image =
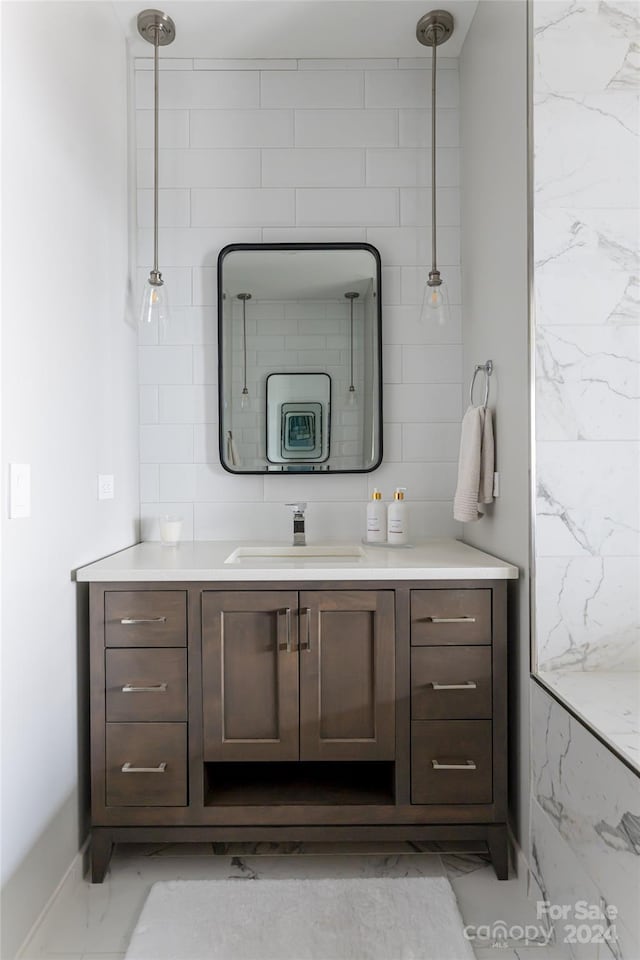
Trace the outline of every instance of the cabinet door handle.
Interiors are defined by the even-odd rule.
[[[311,651],[311,624],[312,612],[311,608],[308,607],[301,611],[304,614],[306,622],[306,629],[305,631],[306,639],[304,647],[300,647],[308,652]]]
[[[452,617],[448,618],[442,617],[426,617],[424,621],[434,623],[476,623],[476,617],[464,616],[460,617]]]
[[[121,692],[124,693],[163,693],[167,691],[168,684],[165,682],[160,682],[162,683],[145,686],[138,686],[128,683],[123,686]]]
[[[468,760],[462,763],[448,763],[439,761],[435,759],[431,761],[434,770],[461,770],[472,771],[476,769],[476,763],[472,760]]]
[[[463,681],[465,682],[446,684],[433,681],[432,680],[431,685],[434,690],[471,690],[477,688],[477,683],[474,681]]]
[[[121,769],[121,773],[139,773],[141,774],[158,773],[162,774],[166,772],[167,764],[166,762],[162,762],[156,767],[135,767],[129,762],[125,762]]]
[[[119,622],[123,625],[133,625],[149,623],[162,623],[166,622],[166,617],[162,616],[163,617],[149,618],[122,618]]]
[[[287,654],[292,652],[291,616],[291,607],[279,609],[278,612],[278,634],[280,630],[281,619],[284,615],[286,623],[286,640],[284,644],[279,641],[278,645],[280,650],[286,649]]]

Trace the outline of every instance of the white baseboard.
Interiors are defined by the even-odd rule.
[[[20,960],[27,956],[31,958],[38,955],[38,939],[54,906],[62,894],[70,891],[84,881],[84,867],[85,855],[89,845],[89,838],[87,838],[82,847],[74,857],[61,879],[30,930],[16,956],[16,960]]]

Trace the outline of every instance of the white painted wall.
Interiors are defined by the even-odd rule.
[[[396,485],[408,486],[412,537],[459,535],[460,527],[452,518],[462,398],[461,377],[458,60],[439,59],[439,254],[451,291],[453,321],[449,328],[427,331],[418,323],[422,288],[430,258],[430,141],[430,59],[219,61],[165,57],[161,60],[160,261],[174,307],[172,323],[166,331],[149,330],[140,348],[142,536],[146,539],[158,538],[157,517],[164,512],[183,516],[185,539],[250,538],[286,539],[290,534],[289,500],[308,500],[307,527],[310,538],[360,538],[364,533],[366,502],[377,485],[389,500]],[[218,454],[215,266],[220,248],[230,242],[337,241],[367,241],[380,249],[383,266],[384,465],[373,474],[345,476],[230,476],[220,466]],[[152,254],[152,113],[150,60],[136,60],[136,100],[138,159],[139,282],[143,281]]]
[[[479,522],[464,524],[464,541],[520,566],[521,578],[510,591],[510,800],[515,835],[526,854],[528,838],[529,770],[529,607],[528,603],[529,511],[527,220],[527,194],[526,3],[522,0],[481,0],[460,57],[461,101],[461,218],[462,226],[464,371],[466,398],[474,365],[493,359],[490,399],[495,425],[497,468],[500,474],[500,496]],[[481,402],[483,378],[480,374],[474,401]]]
[[[2,420],[4,488],[10,460],[32,464],[32,518],[8,521],[3,497],[2,545],[2,815],[3,957],[11,958],[80,847],[86,826],[86,609],[78,604],[72,569],[136,541],[138,508],[137,407],[135,364],[136,330],[128,314],[127,187],[127,71],[125,38],[109,3],[2,3],[3,269]],[[97,473],[114,473],[116,500],[97,502]]]

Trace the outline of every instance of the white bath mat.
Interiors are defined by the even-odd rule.
[[[473,960],[474,952],[463,934],[463,925],[451,885],[445,878],[409,878],[270,880],[177,881],[156,883],[151,889],[131,941],[125,960],[401,960]]]

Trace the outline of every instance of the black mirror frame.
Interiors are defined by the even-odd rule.
[[[225,245],[220,251],[217,262],[217,322],[218,374],[218,434],[220,463],[224,470],[235,476],[251,475],[266,476],[323,476],[372,473],[381,466],[383,458],[383,389],[382,340],[382,268],[380,254],[376,247],[367,243],[349,242],[337,243],[236,243]],[[236,470],[229,467],[225,462],[223,454],[225,447],[223,432],[224,384],[222,364],[223,351],[222,346],[223,337],[222,322],[223,309],[222,268],[224,260],[229,253],[240,251],[259,251],[261,250],[277,251],[318,250],[359,250],[371,253],[376,263],[377,285],[376,289],[377,305],[376,315],[378,340],[378,407],[379,441],[378,458],[372,466],[362,469],[310,471],[306,470]]]

